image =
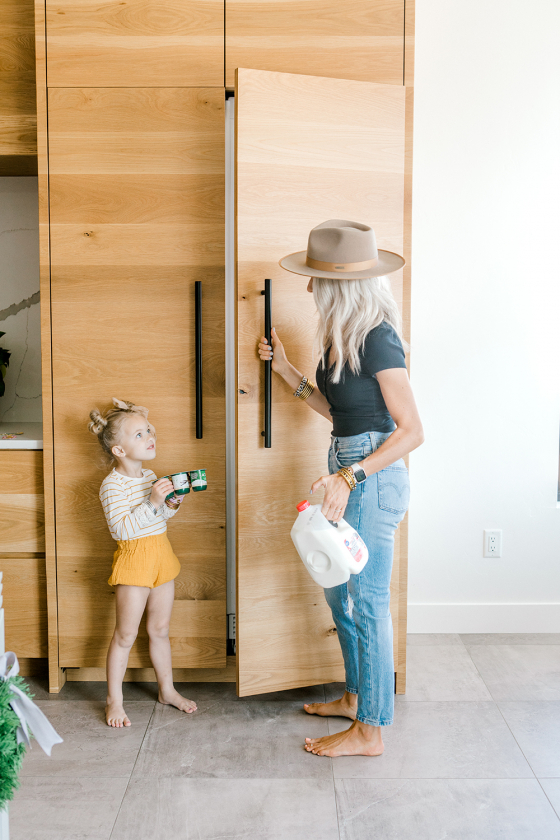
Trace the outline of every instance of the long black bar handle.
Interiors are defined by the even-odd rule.
[[[264,448],[271,448],[271,407],[272,395],[271,391],[272,377],[272,373],[271,360],[265,363],[265,428],[263,434],[265,439]],[[271,279],[265,279],[265,289],[261,292],[265,297],[265,336],[269,345],[272,346],[271,337],[271,327],[272,323],[271,312]]]
[[[202,296],[201,281],[195,281],[195,356],[196,378],[196,439],[203,439],[203,433],[202,387]]]

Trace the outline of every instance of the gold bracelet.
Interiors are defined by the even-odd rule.
[[[341,475],[347,483],[351,491],[352,491],[356,488],[357,484],[356,480],[352,472],[348,468],[344,467],[339,470],[337,474]]]
[[[315,386],[309,379],[305,384],[300,394],[298,395],[300,400],[307,400],[314,390]]]

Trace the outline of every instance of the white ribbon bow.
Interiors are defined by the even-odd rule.
[[[19,719],[20,725],[17,730],[17,744],[24,742],[30,746],[29,728],[43,751],[50,757],[53,745],[63,741],[44,714],[26,694],[12,682],[9,687],[14,696],[9,704]],[[0,657],[0,679],[5,681],[11,677],[17,676],[19,672],[19,662],[14,652],[8,652]]]

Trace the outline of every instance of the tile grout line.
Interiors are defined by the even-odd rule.
[[[113,837],[114,830],[125,798],[128,792],[130,784],[138,759],[140,753],[147,735],[150,725],[155,713],[158,701],[156,700],[149,719],[146,726],[145,732],[138,750],[136,758],[129,774],[128,781],[113,823],[108,839],[109,840]]]
[[[490,694],[495,705],[506,726],[510,732],[517,746],[524,758],[535,779],[539,784],[544,794],[544,790],[541,785],[532,766],[520,745],[514,733],[508,723],[498,703],[494,697],[490,688],[486,683],[475,662],[470,653],[470,651],[467,647],[467,651],[472,662],[476,670]],[[550,804],[556,816],[560,820],[548,797],[546,797]]]
[[[334,763],[332,757],[330,757],[332,782],[335,808],[336,815],[339,840],[343,840],[342,839],[340,824],[340,814],[338,804],[337,792],[336,787],[336,780],[334,774]],[[326,687],[324,683],[323,686],[324,701],[326,704]],[[329,718],[327,716],[327,731],[329,735],[330,733]]]

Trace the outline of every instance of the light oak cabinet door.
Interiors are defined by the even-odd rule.
[[[86,428],[90,408],[105,405],[114,396],[147,406],[158,434],[158,455],[152,466],[159,476],[185,469],[207,468],[208,491],[190,494],[169,526],[170,540],[181,562],[170,634],[174,667],[226,667],[225,548],[224,310],[224,89],[166,88],[119,88],[55,89],[49,90],[49,147],[53,401],[57,574],[60,667],[102,667],[114,625],[114,595],[107,583],[116,544],[110,537],[97,495],[107,469],[99,466],[100,446]],[[194,281],[202,280],[204,439],[195,438]],[[144,630],[132,650],[129,667],[150,666]]]
[[[94,0],[46,0],[46,24],[48,55],[48,87],[93,87],[224,86],[224,0],[128,0],[124,2],[98,2]]]
[[[312,349],[316,318],[313,296],[306,291],[308,279],[284,271],[277,263],[282,256],[306,248],[309,229],[330,218],[349,219],[372,224],[381,248],[402,253],[405,163],[405,87],[244,69],[238,71],[236,91],[237,128],[236,159],[238,373],[237,418],[237,493],[238,515],[237,574],[237,651],[239,695],[247,695],[343,679],[342,659],[334,625],[321,589],[310,579],[291,542],[290,531],[297,514],[296,504],[307,497],[312,482],[327,471],[327,453],[332,425],[295,398],[282,380],[272,375],[272,448],[264,449],[264,367],[256,353],[256,343],[264,328],[264,278],[272,278],[272,323],[284,343],[290,360],[307,375],[316,377]],[[395,671],[400,667],[403,635],[399,612],[407,581],[400,563],[400,540],[397,532],[390,605],[395,632]],[[395,297],[402,306],[402,271],[391,275]]]
[[[233,87],[236,68],[241,67],[403,85],[403,39],[405,4],[403,0],[348,0],[342,3],[337,0],[226,0],[226,86]]]

